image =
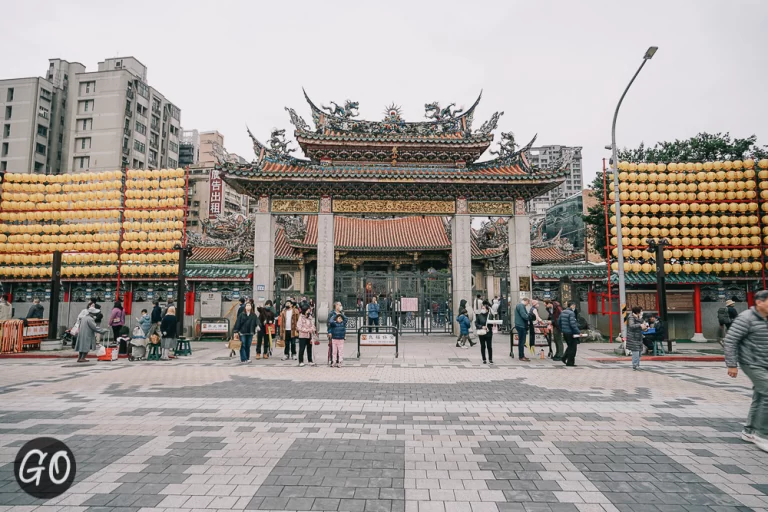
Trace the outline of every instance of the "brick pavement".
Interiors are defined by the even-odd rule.
[[[29,511],[315,510],[407,512],[699,512],[768,510],[768,455],[740,439],[739,432],[749,404],[749,382],[744,378],[728,379],[721,363],[644,363],[645,372],[632,372],[626,364],[589,362],[590,346],[582,346],[578,368],[571,368],[543,359],[524,364],[508,359],[508,348],[495,353],[493,368],[481,364],[479,349],[456,350],[449,338],[424,339],[412,337],[404,339],[399,359],[390,348],[364,348],[362,359],[348,358],[346,368],[304,367],[274,359],[243,365],[228,359],[222,343],[194,344],[194,356],[170,362],[119,362],[78,365],[62,360],[0,360],[0,510]],[[24,441],[45,435],[63,439],[75,453],[79,467],[75,485],[63,496],[43,502],[20,491],[12,475],[12,460]]]

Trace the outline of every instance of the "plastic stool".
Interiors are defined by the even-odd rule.
[[[161,351],[161,344],[148,344],[147,360],[149,361],[156,360],[160,360],[162,352]]]
[[[178,337],[175,353],[176,356],[187,356],[192,354],[192,350],[191,348],[190,341],[183,337]]]

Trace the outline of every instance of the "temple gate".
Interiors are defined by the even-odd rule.
[[[478,129],[472,130],[473,115],[480,98],[468,109],[456,109],[453,104],[442,109],[437,102],[425,105],[425,122],[405,122],[397,105],[388,106],[383,121],[356,120],[358,103],[350,101],[330,107],[317,107],[305,93],[315,127],[311,128],[293,109],[286,107],[295,129],[293,134],[308,159],[293,157],[284,136],[286,130],[274,130],[267,144],[262,143],[250,133],[257,159],[250,165],[221,164],[220,168],[223,179],[237,190],[259,200],[255,217],[253,296],[258,303],[274,297],[276,215],[311,215],[317,217],[317,250],[316,293],[319,320],[324,321],[336,300],[345,301],[344,290],[336,288],[335,267],[342,252],[335,247],[334,216],[374,218],[413,216],[438,216],[450,218],[450,281],[442,293],[437,283],[419,284],[426,295],[450,296],[446,308],[454,314],[461,300],[466,300],[468,308],[472,306],[471,221],[472,216],[506,218],[508,223],[509,292],[512,302],[531,294],[530,228],[525,202],[559,185],[566,175],[569,156],[545,169],[533,168],[526,156],[536,137],[523,147],[517,146],[513,133],[502,133],[498,150],[491,150],[492,159],[480,162],[479,158],[490,146],[501,112],[496,112]],[[371,276],[370,287],[383,285]],[[412,242],[418,249],[419,239]]]

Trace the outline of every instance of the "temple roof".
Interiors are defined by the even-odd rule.
[[[278,228],[275,235],[275,242],[274,253],[275,259],[282,260],[301,260],[301,255],[288,240],[286,236],[284,228]]]
[[[363,252],[387,251],[392,250],[403,251],[407,250],[414,251],[449,250],[451,245],[441,217],[431,216],[422,218],[415,216],[391,219],[365,219],[354,217],[337,216],[334,219],[334,249],[339,250],[353,250]],[[293,245],[314,248],[317,244],[317,216],[308,216],[306,234],[302,243]]]
[[[531,249],[531,260],[533,264],[568,262],[583,260],[584,256],[583,252],[568,252],[557,246],[551,246],[549,247],[535,247]]]
[[[719,284],[723,281],[716,275],[701,273],[700,274],[674,273],[668,273],[665,277],[666,284],[677,284],[681,285],[696,284]],[[655,272],[644,273],[625,272],[625,284],[630,285],[651,285],[655,286],[657,283],[657,277]],[[618,274],[614,271],[611,276],[611,284],[618,284]],[[606,281],[606,276],[602,278]]]
[[[232,251],[226,247],[192,247],[192,254],[188,257],[187,262],[192,263],[223,262],[236,261],[240,258],[239,254]]]
[[[607,271],[605,264],[590,264],[586,263],[576,264],[572,263],[570,264],[557,264],[536,266],[532,267],[532,274],[534,281],[558,281],[562,278],[567,276],[576,281],[596,281],[605,280]]]

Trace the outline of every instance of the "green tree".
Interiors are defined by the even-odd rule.
[[[691,139],[659,142],[650,148],[643,143],[634,149],[624,148],[618,151],[619,159],[637,163],[680,162],[698,162],[752,158],[757,159],[768,158],[768,146],[759,146],[755,135],[742,139],[733,139],[728,132],[712,134],[700,133]],[[590,208],[584,217],[594,250],[603,255],[607,244],[604,202],[603,175],[601,170],[589,187],[599,203]],[[608,181],[608,194],[612,189],[612,182]]]

